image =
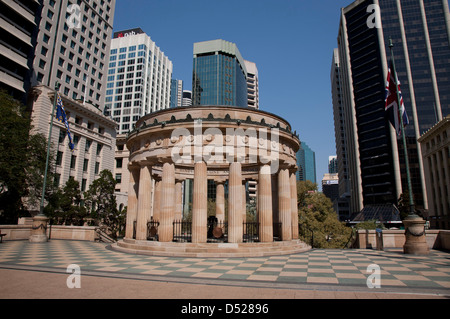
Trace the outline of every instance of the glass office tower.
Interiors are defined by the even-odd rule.
[[[385,87],[388,66],[390,59],[389,38],[392,38],[397,72],[401,85],[402,95],[410,123],[406,128],[407,145],[415,204],[418,209],[428,209],[420,144],[416,141],[422,134],[450,112],[450,44],[450,24],[448,0],[416,0],[412,1],[386,0],[356,1],[342,9],[338,39],[339,71],[339,83],[343,110],[342,119],[346,125],[344,135],[347,149],[352,212],[360,211],[365,205],[389,203],[396,204],[401,194],[407,190],[405,162],[402,142],[396,135],[386,118],[384,109]],[[380,5],[381,27],[377,28],[369,25],[373,11],[369,5]]]
[[[222,40],[213,40],[204,42],[194,43],[193,82],[193,105],[221,105],[247,107],[247,73],[244,61],[236,45],[230,42]]]
[[[316,174],[316,168],[315,153],[306,143],[302,141],[300,148],[296,155],[297,159],[297,163],[298,169],[296,176],[298,181],[304,181],[308,180],[313,183],[317,183]]]

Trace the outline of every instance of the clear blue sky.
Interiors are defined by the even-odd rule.
[[[349,5],[353,0],[212,0],[117,0],[114,22],[114,31],[140,27],[150,36],[173,63],[173,78],[184,80],[184,89],[192,89],[193,42],[221,39],[236,43],[244,59],[255,62],[258,68],[260,85],[260,109],[277,114],[289,121],[292,127],[316,154],[316,171],[318,185],[327,171],[328,156],[336,154],[330,78],[332,51],[337,45],[337,39],[340,16],[340,8]]]

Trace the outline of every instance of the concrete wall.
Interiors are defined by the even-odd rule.
[[[428,245],[429,249],[439,249],[450,250],[450,230],[426,230],[426,238]],[[383,244],[383,248],[402,248],[405,242],[405,230],[383,230],[382,234]],[[357,230],[357,238],[353,248],[370,249],[377,249],[377,239],[375,230]]]
[[[53,225],[47,228],[47,235],[52,239],[80,240],[89,241],[95,241],[98,237],[96,231],[96,227],[90,226],[59,226]],[[7,234],[3,238],[3,240],[28,240],[31,234],[31,225],[0,225],[0,229],[2,234]]]

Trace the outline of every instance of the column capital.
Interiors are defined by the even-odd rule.
[[[150,161],[144,160],[146,161],[141,161],[138,163],[136,164],[139,165],[140,168],[147,167],[152,167],[153,165],[154,164]]]
[[[131,171],[135,170],[139,170],[141,166],[140,165],[138,162],[132,161],[134,162],[129,162],[128,165],[128,170]]]

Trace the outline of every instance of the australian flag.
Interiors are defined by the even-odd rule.
[[[62,100],[58,92],[57,94],[57,104],[56,117],[59,122],[63,123],[66,128],[68,137],[69,137],[69,147],[72,151],[74,150],[74,146],[71,135],[70,130],[65,111]]]
[[[401,134],[401,120],[400,116],[404,117],[403,118],[403,126],[409,124],[409,121],[404,104],[400,88],[400,83],[397,78],[393,71],[392,62],[391,60],[391,65],[388,70],[388,74],[386,84],[385,108],[386,114],[388,112],[389,120],[395,129],[399,137]],[[398,101],[396,87],[396,83],[398,83],[398,88],[400,103]],[[399,104],[401,105],[399,109]]]

